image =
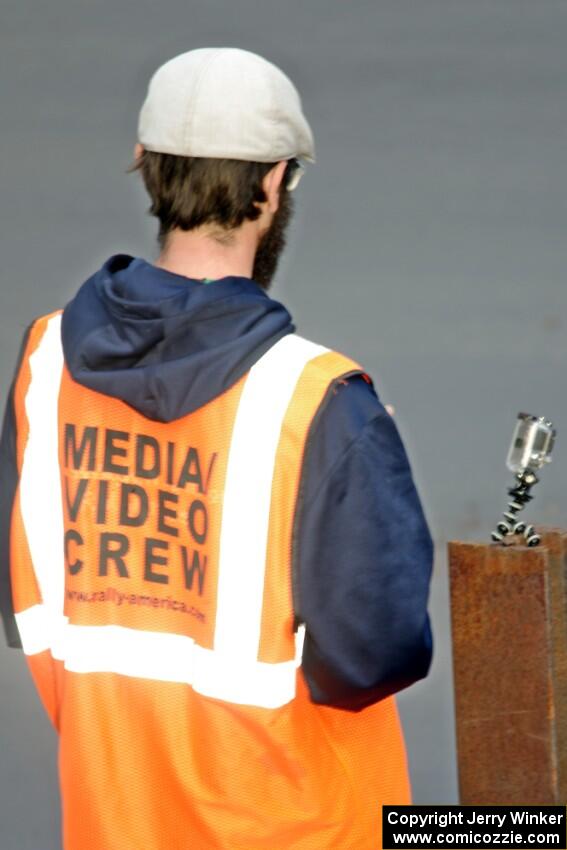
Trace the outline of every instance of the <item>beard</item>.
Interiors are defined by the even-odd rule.
[[[280,195],[278,208],[269,227],[260,238],[255,256],[252,274],[253,280],[266,290],[269,288],[276,272],[280,256],[286,244],[287,231],[293,210],[293,203],[290,194],[287,190],[283,190]]]

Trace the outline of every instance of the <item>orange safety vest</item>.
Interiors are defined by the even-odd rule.
[[[228,390],[199,409],[171,423],[151,421],[121,401],[76,384],[64,364],[60,338],[60,312],[38,320],[31,331],[15,388],[20,480],[12,517],[11,553],[13,598],[17,625],[37,689],[59,736],[65,850],[376,850],[381,847],[381,805],[410,803],[404,742],[393,696],[356,713],[312,704],[301,670],[301,628],[296,632],[291,589],[292,527],[307,436],[313,417],[333,380],[362,370],[354,361],[290,333],[278,341]]]

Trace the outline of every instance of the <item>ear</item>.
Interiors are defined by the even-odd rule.
[[[265,176],[262,182],[262,187],[265,193],[267,200],[267,208],[269,212],[274,213],[278,210],[280,189],[285,171],[287,166],[287,161],[284,160],[277,163]]]
[[[134,153],[134,158],[136,162],[139,160],[144,152],[144,149],[142,145],[138,142],[136,142],[133,153]]]

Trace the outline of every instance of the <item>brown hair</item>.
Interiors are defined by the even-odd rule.
[[[160,224],[159,235],[160,247],[164,246],[169,232],[176,228],[187,231],[208,223],[219,225],[224,230],[229,231],[240,226],[246,219],[255,221],[261,212],[257,204],[267,200],[261,184],[263,179],[276,163],[261,163],[236,160],[186,157],[144,150],[140,157],[128,171],[140,171],[151,201],[148,212],[158,218]]]

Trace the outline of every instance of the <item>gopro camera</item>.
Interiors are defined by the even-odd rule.
[[[507,511],[492,533],[492,541],[503,544],[508,535],[523,535],[527,546],[538,546],[541,537],[536,533],[533,525],[529,525],[518,518],[518,514],[532,498],[531,489],[539,480],[536,472],[551,461],[551,453],[555,442],[556,432],[551,422],[543,418],[520,412],[518,416],[506,462],[507,467],[515,474],[515,485],[507,491],[510,498]]]
[[[515,473],[525,470],[538,470],[551,461],[551,454],[554,444],[556,433],[551,422],[542,417],[537,417],[523,412],[519,413],[506,463],[508,468]]]

